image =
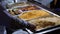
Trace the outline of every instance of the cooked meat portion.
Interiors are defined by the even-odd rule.
[[[34,10],[40,9],[38,7],[34,6],[28,6],[26,7],[21,8],[22,11]]]
[[[59,25],[60,23],[60,19],[57,17],[47,17],[45,18],[41,18],[35,19],[28,21],[30,23],[35,25],[36,27],[36,31],[37,29],[46,28],[52,26]]]
[[[45,27],[54,26],[56,24],[54,22],[44,21],[41,21],[37,22],[32,22],[32,25],[33,23],[36,27],[36,29],[45,28]]]
[[[35,25],[37,26],[40,25],[38,26],[45,28],[43,27],[51,26],[55,25],[55,23],[47,21],[39,21],[38,24]]]
[[[9,10],[9,13],[12,15],[17,15],[21,13],[20,11],[16,10]]]

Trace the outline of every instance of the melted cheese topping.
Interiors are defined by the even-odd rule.
[[[50,16],[48,15],[51,15],[43,10],[31,10],[33,11],[23,13],[23,14],[18,17],[20,18],[29,20],[30,19],[31,19],[39,17]]]

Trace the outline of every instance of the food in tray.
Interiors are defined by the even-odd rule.
[[[22,7],[26,6],[30,6],[30,4],[24,2],[20,2],[20,3],[9,4],[5,5],[9,8],[13,8],[19,6],[21,7],[24,6]]]
[[[21,13],[21,12],[16,9],[12,10],[9,10],[9,13],[12,15],[17,15]]]
[[[11,10],[9,10],[9,12],[11,15],[15,15],[13,11]]]
[[[59,25],[60,23],[60,18],[54,17],[47,17],[45,18],[41,18],[35,19],[28,21],[30,23],[35,25],[36,26],[36,30],[43,28],[51,27],[52,26]]]
[[[22,11],[34,10],[40,9],[36,6],[29,6],[21,8]]]
[[[17,16],[22,19],[28,20],[40,17],[43,17],[50,16],[50,14],[43,10],[30,10],[32,11],[22,13],[22,15]]]

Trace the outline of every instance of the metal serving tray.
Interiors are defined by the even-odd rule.
[[[60,18],[60,16],[49,11],[41,7],[40,6],[41,10],[43,10],[47,12],[53,16],[57,16],[55,17]],[[44,28],[36,30],[35,32],[47,29],[54,27],[55,26],[51,26],[51,27]],[[22,19],[22,20],[26,21],[23,19]],[[18,19],[19,19],[19,18],[18,17]]]
[[[15,20],[24,25],[28,26],[28,22],[24,21],[26,20],[18,19],[16,16],[14,17],[7,12],[7,10],[3,11],[11,18]],[[53,15],[60,18],[60,16],[51,12],[52,11],[47,10],[41,6],[38,5],[42,5],[38,3],[33,1],[33,3],[29,1],[27,2],[29,2],[38,6],[43,10],[44,10]],[[45,31],[54,29],[57,30],[55,28],[59,29],[60,26],[58,25],[56,26],[50,27],[45,29],[45,28],[41,30],[35,31],[31,30],[36,33],[41,32],[47,30]],[[36,3],[37,4],[35,4],[35,3]]]

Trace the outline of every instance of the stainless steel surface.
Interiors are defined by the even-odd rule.
[[[39,7],[43,10],[44,10],[49,13],[55,16],[60,17],[60,16],[52,12],[45,9],[41,7]]]
[[[60,27],[56,27],[58,28],[55,28],[48,30],[41,32],[35,34],[42,34],[54,31],[60,29]]]

